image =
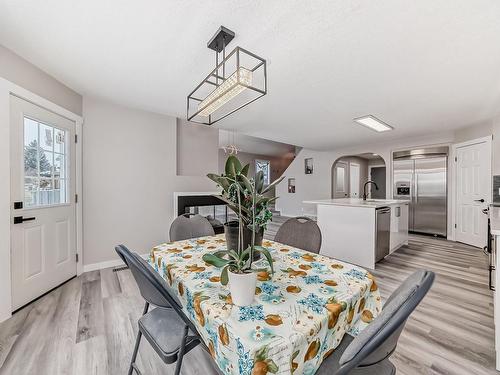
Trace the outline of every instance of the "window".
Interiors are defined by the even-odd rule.
[[[256,160],[255,163],[255,169],[257,174],[260,170],[261,171],[263,172],[264,180],[264,185],[269,185],[270,181],[270,162],[265,160]]]
[[[68,181],[66,161],[67,159],[67,141],[68,135],[66,131],[54,127],[37,121],[25,116],[24,121],[24,203],[26,207],[33,207],[60,204],[64,204],[68,202],[67,197]]]

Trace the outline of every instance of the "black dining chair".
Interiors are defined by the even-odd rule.
[[[315,221],[307,217],[295,217],[289,219],[281,225],[274,239],[277,242],[311,252],[315,253],[319,253],[321,247],[322,237],[320,229]]]
[[[371,323],[354,338],[346,334],[341,343],[321,365],[316,374],[321,375],[392,375],[396,373],[396,368],[389,359],[395,350],[400,336],[409,317],[425,296],[434,282],[435,274],[429,271],[419,270],[408,277],[392,294],[386,302],[379,316],[374,319]]]
[[[123,245],[119,245],[115,249],[120,256],[124,258],[126,263],[129,267],[143,297],[146,301],[142,317],[138,321],[139,328],[128,373],[130,375],[135,371],[140,375],[141,373],[136,364],[137,355],[142,336],[144,336],[165,364],[176,363],[174,375],[179,375],[184,355],[200,344],[207,350],[194,325],[184,313],[178,298],[171,294],[165,282],[157,272],[141,257],[137,253],[133,253]],[[150,304],[158,307],[148,312]]]
[[[208,220],[204,217],[197,214],[193,214],[187,213],[177,217],[172,223],[170,227],[169,233],[170,241],[177,241],[194,238],[206,236],[211,236],[215,235],[214,229]]]

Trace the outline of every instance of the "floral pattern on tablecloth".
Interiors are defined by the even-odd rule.
[[[193,321],[219,368],[226,374],[314,374],[322,362],[340,343],[345,333],[356,335],[377,316],[381,309],[381,300],[377,285],[372,275],[363,268],[271,241],[264,241],[263,246],[269,249],[274,260],[275,275],[263,270],[268,266],[264,258],[253,264],[258,271],[254,305],[243,307],[233,306],[228,286],[220,285],[220,270],[202,260],[203,254],[225,249],[224,235],[219,235],[162,244],[151,249],[150,262],[156,271],[164,278],[180,300],[186,313]]]

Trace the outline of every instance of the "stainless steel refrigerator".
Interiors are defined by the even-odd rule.
[[[425,149],[394,152],[393,157],[393,195],[395,199],[404,199],[410,201],[409,210],[409,231],[446,237],[447,233],[447,169],[448,147],[434,147]]]

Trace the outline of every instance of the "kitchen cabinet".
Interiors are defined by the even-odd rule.
[[[392,253],[403,245],[408,244],[408,227],[409,203],[402,203],[395,205],[391,205],[391,222],[390,245],[390,252]]]

